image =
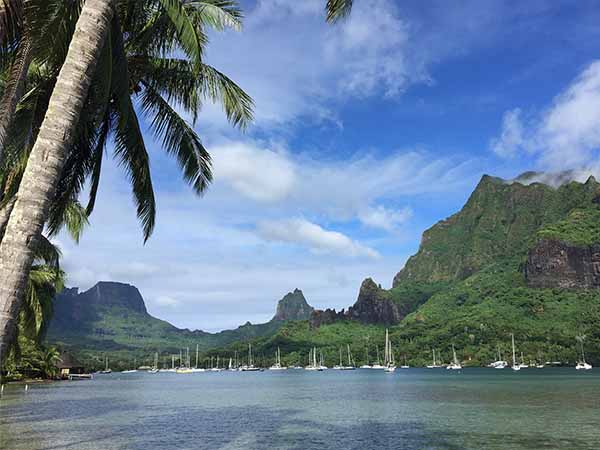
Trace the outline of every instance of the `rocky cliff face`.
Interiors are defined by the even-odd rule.
[[[576,246],[558,240],[542,239],[529,251],[525,272],[528,286],[538,288],[570,288],[587,289],[600,287],[600,243],[592,245]]]
[[[568,182],[556,188],[539,182],[523,184],[525,178],[529,183],[531,177],[520,177],[510,181],[484,175],[461,211],[446,219],[439,222],[424,232],[418,252],[408,260],[405,266],[394,278],[393,287],[398,286],[404,281],[428,282],[445,281],[453,282],[462,280],[485,267],[502,259],[526,256],[536,232],[545,225],[558,221],[574,208],[592,204],[597,195],[600,185],[592,176],[584,183]]]
[[[313,312],[313,308],[308,304],[301,290],[295,289],[294,291],[287,294],[278,302],[276,313],[272,320],[275,321],[289,321],[308,320]]]
[[[399,323],[403,317],[400,312],[397,304],[393,302],[389,291],[383,289],[370,278],[366,278],[362,283],[357,300],[353,306],[349,308],[347,315],[351,318],[367,323],[391,325]]]
[[[401,311],[397,303],[393,301],[391,292],[382,288],[374,282],[371,278],[367,278],[362,283],[357,300],[346,312],[343,310],[337,313],[334,309],[318,310],[313,312],[310,319],[310,323],[312,327],[316,327],[333,323],[342,320],[356,320],[363,323],[370,324],[378,324],[393,325],[399,323],[404,316]]]

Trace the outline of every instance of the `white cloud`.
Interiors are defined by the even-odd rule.
[[[551,106],[528,122],[523,123],[520,109],[515,109],[504,114],[501,136],[491,142],[491,149],[501,157],[513,157],[531,154],[536,157],[540,166],[547,170],[563,170],[597,165],[597,151],[600,147],[600,65],[600,61],[594,61],[580,73],[578,77],[562,92],[554,98]]]
[[[426,68],[431,53],[419,51],[419,40],[412,37],[410,27],[393,0],[367,0],[356,2],[351,18],[333,26],[324,22],[324,0],[258,0],[254,8],[247,9],[243,32],[219,34],[213,38],[207,52],[207,61],[239,83],[254,98],[256,105],[256,125],[260,127],[285,125],[300,117],[313,123],[332,122],[337,126],[341,125],[331,102],[347,101],[349,95],[359,97],[375,95],[396,96],[412,83],[431,82]],[[205,127],[225,128],[223,114],[215,108],[208,107],[203,113],[202,120]]]
[[[521,119],[521,110],[518,108],[505,112],[502,122],[502,131],[499,138],[494,138],[491,142],[491,148],[498,156],[506,158],[512,158],[518,156],[524,144],[524,131]]]
[[[339,232],[326,230],[320,226],[301,218],[276,221],[264,221],[259,223],[257,229],[260,236],[269,241],[292,243],[307,246],[316,253],[332,253],[345,256],[358,257],[379,258],[378,252],[351,239],[347,236]]]
[[[211,148],[213,159],[215,180],[227,182],[237,191],[243,195],[255,201],[270,202],[283,199],[289,194],[295,182],[295,175],[292,165],[286,156],[270,149],[260,149],[251,143],[231,142],[224,145]]]
[[[588,162],[600,145],[600,61],[594,61],[581,73],[567,89],[556,98],[553,105],[545,114],[537,134],[537,146],[542,153],[543,163],[553,167],[577,166]]]
[[[376,206],[378,207],[370,208],[359,213],[359,220],[366,225],[377,228],[379,228],[390,231],[396,228],[400,225],[403,224],[412,217],[413,211],[408,207],[398,210],[389,209],[381,205]]]
[[[153,299],[153,303],[159,306],[166,307],[175,307],[180,305],[180,302],[176,299],[172,297],[164,295],[157,297]]]
[[[357,219],[367,225],[388,229],[398,226],[409,217],[410,211],[404,207],[395,212],[381,203],[392,198],[397,202],[403,197],[428,193],[455,191],[470,185],[477,176],[472,174],[475,161],[458,162],[452,159],[436,158],[433,154],[423,151],[389,151],[386,156],[378,156],[374,152],[362,151],[359,156],[342,159],[319,159],[288,149],[281,145],[274,146],[268,143],[248,139],[244,141],[229,141],[215,146],[215,184],[211,190],[211,198],[220,197],[220,209],[226,208],[224,197],[231,199],[230,190],[247,199],[260,203],[268,203],[271,210],[277,208],[288,216],[308,213],[324,218],[341,221]]]

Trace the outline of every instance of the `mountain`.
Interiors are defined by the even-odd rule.
[[[312,345],[318,345],[327,356],[335,358],[337,348],[349,344],[359,364],[366,360],[367,350],[372,353],[382,346],[383,327],[388,327],[398,357],[405,356],[411,365],[421,365],[429,361],[433,347],[448,361],[453,343],[465,364],[482,365],[494,359],[499,348],[507,359],[510,349],[510,335],[514,332],[519,354],[523,352],[526,360],[574,362],[578,357],[578,339],[584,339],[588,358],[600,364],[600,226],[600,184],[591,176],[583,183],[572,181],[569,173],[557,174],[526,173],[511,181],[484,175],[463,208],[455,214],[437,223],[423,233],[418,251],[394,278],[392,289],[386,290],[369,278],[363,282],[356,301],[347,311],[314,311],[309,321],[286,324],[275,335],[255,340],[257,352],[272,353],[277,346],[292,359],[299,357]],[[552,184],[545,184],[537,180],[552,180]]]
[[[591,208],[600,186],[592,176],[585,183],[569,182],[556,188],[538,182],[526,185],[519,182],[509,182],[485,174],[461,211],[438,223],[424,232],[418,252],[408,260],[405,266],[394,278],[393,287],[405,281],[457,281],[465,279],[488,265],[503,259],[524,256],[535,240],[537,231],[546,225],[554,223],[564,218],[576,207]]]
[[[180,349],[188,347],[194,349],[197,344],[202,351],[231,343],[274,334],[287,321],[306,319],[312,310],[300,290],[289,293],[279,301],[275,317],[267,323],[254,325],[248,322],[234,330],[228,330],[217,333],[180,329],[167,322],[154,317],[148,313],[143,299],[137,288],[129,284],[114,282],[98,282],[95,286],[84,292],[79,292],[78,288],[66,288],[54,300],[54,314],[50,324],[47,336],[48,342],[66,347],[84,356],[98,356],[99,352],[110,352],[114,359],[129,358],[130,354],[149,355],[155,352],[179,353]]]
[[[272,320],[272,321],[307,320],[309,319],[313,309],[307,302],[301,290],[295,289],[294,291],[287,294],[278,302],[276,313]]]

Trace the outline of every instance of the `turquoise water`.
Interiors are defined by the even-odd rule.
[[[509,370],[466,369],[461,372],[419,369],[399,370],[393,375],[373,370],[310,372],[300,371],[245,373],[148,374],[144,373],[99,375],[92,381],[64,382],[32,386],[26,393],[23,386],[8,386],[0,403],[0,448],[8,450],[70,449],[95,450],[131,449],[147,450],[170,449],[379,449],[600,449],[600,368],[581,374],[572,368],[558,369],[530,369],[515,373]]]

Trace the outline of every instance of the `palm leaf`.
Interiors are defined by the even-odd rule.
[[[199,28],[195,26],[193,21],[184,5],[183,0],[158,0],[169,17],[177,33],[179,44],[193,62],[200,63],[202,56],[204,46],[208,43],[208,39]]]
[[[179,164],[183,172],[184,179],[191,184],[197,193],[201,194],[212,180],[211,162],[210,156],[194,131],[151,86],[146,85],[142,97],[142,105],[144,113],[151,118],[151,127],[156,137],[162,140],[163,145],[168,153],[176,155]]]
[[[350,13],[353,5],[353,0],[328,0],[326,6],[327,22],[333,23],[343,19],[347,17]]]

